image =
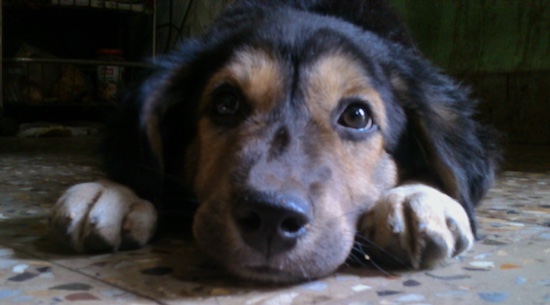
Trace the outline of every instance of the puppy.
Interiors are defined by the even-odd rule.
[[[298,0],[267,0],[263,1],[241,1],[225,10],[204,35],[188,40],[178,50],[162,59],[152,76],[130,96],[109,128],[102,146],[108,180],[80,184],[69,189],[54,206],[50,224],[78,251],[113,251],[143,246],[152,238],[157,221],[157,211],[177,207],[193,215],[192,229],[198,245],[216,262],[241,278],[276,282],[296,282],[327,276],[345,262],[352,249],[361,250],[377,263],[400,263],[417,268],[430,268],[472,247],[476,228],[474,209],[493,181],[495,151],[489,131],[471,119],[474,103],[466,90],[422,58],[399,19],[384,1]]]

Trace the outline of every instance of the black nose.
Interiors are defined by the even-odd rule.
[[[267,257],[290,250],[295,246],[299,238],[307,233],[308,227],[310,220],[310,211],[308,203],[292,196],[261,194],[254,194],[241,197],[237,202],[233,212],[233,216],[240,231],[243,240],[251,247],[261,252]]]

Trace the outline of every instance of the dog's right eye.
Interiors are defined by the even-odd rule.
[[[214,94],[213,98],[213,112],[218,115],[224,115],[222,116],[230,115],[234,115],[238,113],[242,102],[240,97],[237,93],[232,90],[226,88],[219,90]]]
[[[236,88],[230,85],[226,84],[214,90],[210,98],[211,118],[214,122],[221,126],[231,127],[235,126],[245,118],[248,112],[248,107],[241,92]]]

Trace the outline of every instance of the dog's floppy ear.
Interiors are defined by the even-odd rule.
[[[170,180],[178,174],[172,171],[181,170],[178,164],[174,165],[168,162],[183,162],[183,146],[189,142],[185,139],[194,129],[182,126],[182,122],[192,125],[194,121],[179,117],[184,115],[192,116],[196,113],[192,110],[187,111],[179,109],[183,105],[190,107],[195,103],[184,103],[182,92],[185,88],[174,90],[172,84],[181,80],[184,75],[184,69],[172,70],[162,69],[144,81],[139,88],[130,91],[106,127],[101,146],[104,169],[110,179],[128,186],[137,192],[140,197],[156,202],[160,202],[162,197],[166,196],[166,183],[176,183]],[[172,133],[177,133],[177,143],[172,143],[176,137]],[[170,151],[164,148],[170,146]]]
[[[140,197],[149,200],[154,201],[158,198],[161,187],[161,171],[156,153],[151,150],[148,137],[142,131],[142,124],[140,120],[144,98],[140,90],[131,90],[104,128],[102,140],[100,144],[100,151],[102,156],[103,168],[109,179],[128,186],[137,192]]]
[[[404,174],[403,180],[423,180],[430,184],[434,184],[443,191],[460,202],[465,209],[470,219],[474,233],[476,229],[474,208],[485,194],[490,186],[494,177],[496,150],[494,145],[493,132],[474,121],[472,117],[474,108],[476,103],[469,98],[469,90],[457,84],[449,78],[438,73],[432,73],[409,80],[403,104],[408,120],[407,131],[401,144],[407,147],[397,158],[407,169]]]
[[[125,103],[118,116],[108,129],[108,135],[103,146],[107,151],[105,155],[107,173],[114,180],[127,185],[136,190],[143,198],[166,202],[177,202],[183,197],[190,197],[188,185],[181,181],[184,174],[188,147],[196,135],[197,110],[203,87],[208,78],[231,55],[231,51],[220,44],[221,34],[214,32],[207,35],[189,40],[171,53],[157,59],[155,70],[143,83],[138,90],[134,90]]]
[[[144,144],[146,144],[149,153],[148,160],[149,164],[159,171],[163,194],[163,202],[180,200],[191,196],[189,186],[183,179],[186,175],[186,166],[187,148],[196,136],[196,127],[199,87],[195,82],[196,78],[189,77],[187,65],[181,65],[168,71],[161,72],[159,77],[151,79],[148,84],[144,85],[141,90],[144,96],[140,113],[140,128]]]
[[[164,170],[164,158],[163,154],[164,150],[163,145],[163,138],[161,132],[161,122],[168,108],[168,106],[165,100],[168,97],[162,97],[162,84],[154,83],[161,88],[155,88],[150,84],[144,84],[141,89],[142,93],[144,95],[139,118],[139,126],[142,132],[148,147],[147,147],[156,166],[161,172]]]

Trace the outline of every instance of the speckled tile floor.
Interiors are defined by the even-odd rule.
[[[509,159],[492,190],[479,210],[480,233],[481,239],[471,251],[441,268],[429,271],[407,271],[389,274],[372,269],[355,269],[344,267],[332,276],[318,281],[287,287],[260,287],[234,280],[204,261],[198,253],[191,238],[185,234],[159,240],[144,249],[103,255],[75,255],[46,235],[48,210],[63,190],[74,183],[92,180],[101,176],[92,152],[96,139],[89,137],[30,139],[0,138],[0,304],[245,304],[249,305],[294,304],[505,304],[550,304],[550,147],[515,148],[510,150]]]

